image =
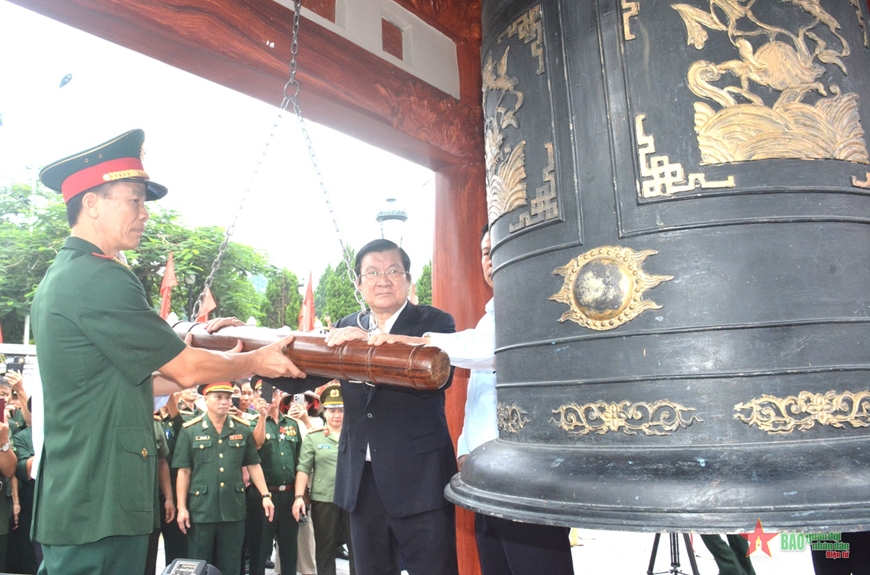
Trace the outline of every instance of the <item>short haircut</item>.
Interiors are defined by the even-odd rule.
[[[75,226],[78,221],[81,212],[83,199],[86,193],[95,193],[107,199],[112,189],[117,182],[107,182],[89,189],[70,198],[66,205],[68,223],[71,228]]]
[[[483,227],[482,226],[481,233],[480,242],[482,242],[484,238],[489,231],[490,229],[490,225],[488,221]]]
[[[363,258],[370,253],[380,253],[390,251],[398,251],[401,257],[405,272],[409,272],[411,264],[410,259],[408,255],[403,248],[391,241],[386,239],[377,239],[368,243],[360,249],[356,256],[354,270],[357,278],[359,278],[361,273],[361,266]]]

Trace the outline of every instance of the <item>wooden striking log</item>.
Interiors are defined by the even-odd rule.
[[[293,332],[294,339],[282,352],[308,375],[406,387],[418,390],[437,390],[446,384],[450,373],[450,364],[448,355],[438,348],[429,346],[412,346],[398,343],[373,346],[364,341],[350,341],[332,348],[326,344],[324,336]],[[220,351],[232,350],[238,341],[242,341],[243,351],[250,351],[271,344],[285,336],[286,332],[272,329],[247,326],[226,327],[215,333],[206,332],[205,325],[188,322],[178,322],[173,329],[181,337],[192,336],[191,347]]]

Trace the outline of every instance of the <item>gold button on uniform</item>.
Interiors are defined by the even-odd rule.
[[[218,469],[220,470],[219,471],[222,473],[224,472],[224,468],[222,467]]]
[[[220,485],[222,487],[224,487],[225,483],[224,485],[224,482],[221,482]]]
[[[219,439],[218,442],[220,444],[222,443],[222,439]]]
[[[219,454],[219,458],[223,458],[225,456],[222,454],[223,453]]]
[[[141,453],[143,458],[147,458],[148,453],[146,448],[143,448]]]

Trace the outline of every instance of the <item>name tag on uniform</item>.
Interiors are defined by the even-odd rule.
[[[208,440],[212,438],[209,436],[196,436],[195,440],[198,441]]]
[[[322,444],[317,446],[319,450],[320,449],[331,449],[332,447],[332,446],[327,444],[325,445]]]
[[[229,440],[239,440],[243,439],[243,435],[242,434],[239,434],[235,435],[231,435],[229,436]]]

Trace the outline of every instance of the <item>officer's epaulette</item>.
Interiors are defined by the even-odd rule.
[[[184,423],[183,426],[185,428],[189,427],[195,424],[200,422],[203,418],[205,414],[202,414]]]
[[[325,427],[317,429],[308,431],[308,434],[321,433],[326,429],[328,429]]]
[[[246,420],[242,418],[235,415],[231,415],[232,419],[248,427],[250,427],[250,423]]]

